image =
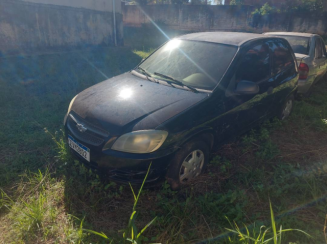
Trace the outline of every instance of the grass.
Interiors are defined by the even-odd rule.
[[[131,184],[130,185],[131,190],[133,194],[134,200],[134,204],[132,209],[132,213],[129,219],[127,227],[124,231],[121,239],[116,240],[112,239],[107,236],[102,232],[100,233],[92,230],[84,229],[84,231],[94,234],[103,238],[106,240],[110,241],[110,243],[115,242],[115,243],[120,242],[126,242],[126,241],[130,242],[134,244],[137,244],[142,242],[142,240],[147,241],[149,240],[142,235],[145,231],[148,228],[153,224],[156,219],[156,217],[148,223],[139,232],[136,223],[136,218],[137,214],[136,207],[143,189],[144,185],[151,167],[151,163],[150,165],[147,172],[142,184],[139,190],[137,195],[136,196],[133,188]],[[82,227],[83,222],[82,220],[81,225]]]
[[[135,67],[149,52],[151,46],[145,48],[133,47],[92,49],[81,52],[57,53],[49,55],[22,56],[2,59],[0,70],[0,111],[4,119],[0,120],[0,215],[0,243],[109,243],[105,239],[84,230],[92,230],[101,233],[115,243],[124,243],[123,233],[135,240],[135,230],[142,230],[148,223],[152,223],[142,234],[137,243],[219,243],[256,243],[245,236],[256,239],[266,233],[265,241],[279,234],[281,230],[298,229],[310,234],[312,238],[297,231],[283,233],[282,243],[325,243],[324,225],[327,208],[326,196],[327,182],[327,123],[327,80],[316,85],[311,96],[295,103],[294,114],[284,122],[276,120],[269,121],[230,144],[214,150],[207,170],[195,183],[177,192],[171,191],[167,183],[152,189],[144,189],[133,195],[130,188],[101,178],[69,156],[62,130],[62,121],[70,100],[78,92],[109,77],[117,75]]]
[[[254,227],[252,234],[247,226],[244,227],[244,231],[241,230],[237,224],[237,223],[232,224],[230,223],[233,228],[234,226],[234,229],[225,228],[229,231],[235,234],[238,236],[238,240],[236,242],[240,243],[249,244],[253,243],[254,244],[260,244],[269,243],[280,244],[282,243],[282,239],[283,233],[288,232],[298,232],[303,234],[307,236],[307,237],[311,237],[311,236],[304,232],[300,230],[294,229],[282,229],[281,225],[277,232],[277,228],[275,220],[274,213],[271,203],[270,203],[271,225],[272,232],[271,230],[270,232],[270,228],[266,228],[265,226],[261,226],[259,232],[256,232]],[[231,237],[230,239],[229,237],[229,242],[233,243],[234,242]]]

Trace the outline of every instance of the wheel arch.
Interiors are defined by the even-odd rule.
[[[215,142],[214,131],[212,128],[203,128],[203,129],[195,131],[191,133],[184,137],[184,140],[181,141],[180,146],[181,147],[190,141],[197,139],[199,139],[205,141],[209,147],[210,151],[213,147]]]

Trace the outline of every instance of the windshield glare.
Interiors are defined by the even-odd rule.
[[[296,53],[307,55],[309,54],[309,38],[307,37],[289,36],[279,36],[282,38],[286,39],[290,44],[295,54]]]
[[[159,79],[165,79],[162,77],[155,75],[155,72],[169,76],[184,83],[186,85],[201,89],[209,90],[213,90],[224,74],[237,51],[237,47],[233,46],[213,43],[181,40],[176,39],[168,42],[154,53],[139,66],[144,69],[153,76]]]

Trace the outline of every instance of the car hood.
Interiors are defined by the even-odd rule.
[[[194,93],[190,91],[160,84],[155,83],[136,76],[130,73],[126,73],[102,82],[89,88],[78,94],[72,106],[72,111],[78,115],[86,121],[104,129],[113,134],[118,135],[130,131],[150,129],[154,129],[165,121],[192,106],[208,96],[208,93]]]

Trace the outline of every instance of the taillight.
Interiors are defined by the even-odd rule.
[[[299,66],[299,78],[300,80],[304,80],[307,79],[307,78],[309,74],[309,66],[307,64],[303,63],[302,62]]]

